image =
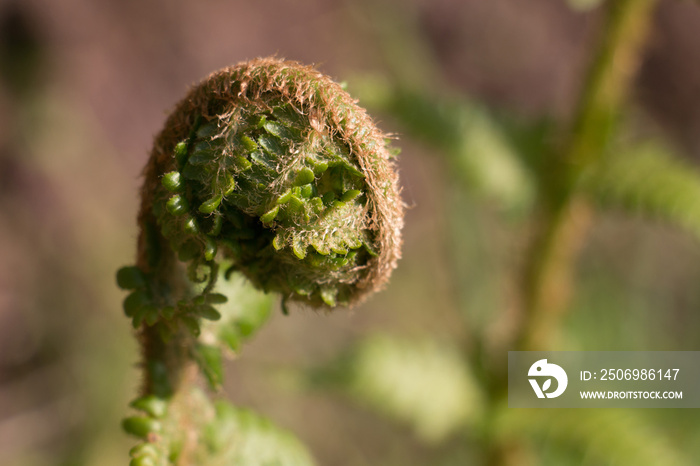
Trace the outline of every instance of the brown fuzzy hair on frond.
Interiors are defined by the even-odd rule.
[[[400,256],[404,208],[395,163],[387,147],[389,137],[376,127],[365,111],[336,83],[312,67],[274,58],[259,58],[214,72],[194,88],[177,104],[157,138],[146,168],[139,219],[142,229],[139,244],[139,266],[145,271],[164,266],[167,248],[153,246],[155,242],[169,245],[176,252],[190,242],[179,229],[191,217],[201,231],[220,218],[237,226],[224,225],[222,234],[195,233],[201,247],[194,260],[201,260],[210,241],[218,241],[240,270],[262,289],[281,292],[283,296],[315,306],[357,303],[369,294],[385,285]],[[173,221],[164,210],[172,195],[161,183],[162,176],[179,170],[190,184],[182,192],[190,211]],[[241,246],[229,247],[241,229],[253,229],[266,240],[243,238]],[[198,214],[193,208],[207,202],[220,207],[213,214],[202,207]],[[258,190],[246,199],[246,186]],[[352,225],[354,232],[342,232],[343,225]],[[358,218],[339,218],[344,211]],[[264,265],[261,261],[275,262],[275,267]],[[211,182],[217,186],[210,189],[204,185]],[[236,212],[245,213],[239,221]],[[197,164],[200,159],[211,165]]]

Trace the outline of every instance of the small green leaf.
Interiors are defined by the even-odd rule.
[[[166,210],[173,215],[178,216],[183,214],[187,212],[189,208],[188,203],[186,199],[179,195],[174,195],[167,201],[166,206]]]
[[[250,154],[251,163],[252,162],[255,164],[261,165],[265,168],[272,170],[275,168],[272,161],[268,159],[268,157],[261,151],[255,151]],[[264,188],[264,185],[261,186]]]
[[[302,212],[304,208],[304,204],[303,200],[294,195],[291,195],[288,204],[288,209],[293,213],[298,213]]]
[[[275,218],[279,212],[280,208],[278,204],[275,207],[261,216],[260,219],[262,222],[266,224],[272,222]]]
[[[362,243],[366,251],[373,257],[378,257],[378,253],[375,249],[373,245],[370,244],[370,242],[366,241]]]
[[[163,418],[167,413],[167,409],[168,405],[167,401],[154,395],[146,395],[131,402],[129,406],[133,408],[144,412],[154,418]]]
[[[287,152],[281,140],[275,136],[269,135],[261,135],[258,139],[258,143],[262,146],[265,151],[271,155],[277,156],[279,157]],[[255,152],[252,153],[255,154]]]
[[[210,214],[216,210],[219,206],[222,200],[222,196],[220,195],[212,198],[206,201],[199,206],[199,212],[205,214]]]
[[[152,326],[158,321],[159,315],[158,309],[152,305],[148,305],[142,309],[143,316],[148,326]]]
[[[195,218],[194,217],[190,217],[185,220],[185,221],[183,225],[183,230],[187,233],[192,235],[196,235],[199,234],[199,227]]]
[[[344,248],[337,245],[331,247],[332,252],[333,252],[336,254],[344,256],[344,255],[348,253],[348,250]]]
[[[147,286],[146,285],[146,279],[142,271],[137,266],[127,266],[119,269],[117,273],[117,283],[120,288],[127,290],[131,290]]]
[[[281,205],[279,204],[284,204],[290,200],[292,195],[292,190],[288,189],[276,199],[276,204]]]
[[[201,151],[193,152],[188,161],[188,165],[195,166],[205,165],[209,165],[215,162],[217,158],[218,154],[212,150],[213,151]]]
[[[252,162],[246,158],[242,156],[239,156],[234,159],[234,163],[237,168],[241,171],[245,171],[251,168],[252,166]]]
[[[266,131],[271,134],[280,138],[291,139],[292,137],[291,133],[283,125],[278,122],[272,121],[267,121],[263,126]]]
[[[311,184],[306,184],[301,187],[300,193],[302,197],[308,199],[312,197],[314,192],[313,187]]]
[[[329,245],[325,242],[324,242],[322,238],[315,238],[311,243],[312,247],[319,253],[325,256],[330,254],[330,249]]]
[[[160,422],[149,417],[138,416],[134,416],[124,419],[122,422],[122,427],[125,432],[134,436],[146,439],[150,433],[158,433],[161,431],[162,427]]]
[[[279,234],[277,235],[276,235],[272,242],[272,245],[275,250],[278,251],[284,248],[284,242],[280,234]]]
[[[331,307],[335,307],[336,305],[337,288],[333,287],[321,287],[320,292],[320,296],[324,303]]]
[[[324,207],[324,205],[323,201],[321,197],[313,197],[310,201],[310,203],[312,207],[317,214],[319,214],[323,211]]]
[[[202,305],[195,308],[198,315],[205,319],[215,321],[220,319],[221,315],[213,306],[209,305]]]
[[[186,141],[182,141],[177,144],[174,149],[174,153],[176,161],[179,167],[182,168],[185,164],[187,160],[188,150]]]
[[[292,249],[295,256],[299,259],[304,259],[306,256],[306,247],[302,242],[298,240],[294,240],[292,244]]]
[[[327,162],[323,161],[313,161],[312,163],[312,167],[313,171],[316,176],[323,174],[328,168],[329,166]]]
[[[123,303],[123,308],[127,317],[133,317],[140,313],[143,308],[151,304],[151,299],[147,292],[143,290],[134,291],[126,297]]]
[[[241,138],[241,141],[243,145],[248,152],[251,152],[258,149],[258,146],[256,142],[248,136],[244,134]]]
[[[348,236],[344,239],[347,245],[350,249],[358,249],[362,247],[363,243],[360,239],[354,236]]]
[[[199,127],[196,132],[196,136],[200,139],[208,139],[216,135],[219,130],[218,123],[214,120],[207,123]]]
[[[138,329],[141,325],[143,321],[144,317],[144,316],[143,312],[137,312],[133,317],[132,322],[132,326],[134,329]]]
[[[299,171],[296,176],[293,183],[296,186],[301,186],[313,182],[315,178],[314,171],[307,167],[305,167]]]
[[[223,192],[223,196],[227,196],[233,192],[236,186],[234,176],[227,172],[224,176],[224,180],[221,184],[221,189]]]
[[[205,301],[210,304],[223,304],[227,302],[228,302],[228,297],[224,295],[219,293],[210,293],[205,296]]]
[[[333,264],[336,268],[340,268],[343,267],[349,263],[349,260],[347,256],[339,256],[341,257],[332,258],[331,260]]]
[[[182,323],[188,330],[193,336],[198,337],[201,332],[199,321],[195,318],[190,316],[185,315],[180,318]]]
[[[162,185],[168,190],[172,192],[180,192],[184,187],[182,181],[181,174],[177,171],[172,171],[164,175],[161,181]]]
[[[149,443],[142,443],[135,446],[129,451],[129,455],[133,458],[144,457],[144,456],[154,458],[158,458],[158,451],[155,446]]]
[[[213,260],[216,255],[218,247],[215,241],[210,238],[207,238],[205,243],[204,252],[204,256],[205,260],[209,261]]]
[[[346,172],[352,175],[360,178],[364,178],[364,174],[360,170],[350,163],[346,162],[342,162],[338,165],[345,169]]]
[[[212,227],[208,234],[208,235],[212,236],[216,236],[220,234],[223,224],[223,219],[221,215],[215,215],[212,221]]]
[[[348,202],[353,200],[354,199],[363,192],[359,191],[361,190],[349,190],[345,192],[344,192],[340,200],[344,202]]]

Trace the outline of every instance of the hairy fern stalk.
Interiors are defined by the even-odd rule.
[[[257,288],[282,295],[283,304],[290,299],[318,309],[357,303],[385,284],[400,255],[403,208],[387,136],[377,129],[362,108],[337,84],[311,67],[272,58],[254,60],[215,72],[191,90],[176,107],[157,137],[146,169],[139,217],[140,233],[136,266],[122,268],[117,275],[118,285],[131,291],[123,305],[139,334],[142,345],[145,375],[142,397],[131,404],[143,414],[125,420],[126,431],[145,439],[132,453],[132,464],[201,464],[201,428],[217,416],[205,398],[190,391],[194,381],[192,361],[216,360],[219,356],[202,350],[201,333],[202,319],[215,321],[222,317],[217,307],[228,299],[214,290],[218,276],[240,271]],[[198,419],[212,410],[212,419]]]

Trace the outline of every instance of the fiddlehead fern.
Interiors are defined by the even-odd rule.
[[[167,410],[161,401],[176,398],[190,380],[188,368],[191,360],[216,359],[218,355],[200,351],[201,319],[217,320],[221,317],[216,305],[227,301],[226,296],[213,292],[222,265],[227,275],[236,269],[261,290],[280,293],[284,301],[294,300],[316,308],[357,303],[386,282],[399,257],[403,211],[396,174],[385,135],[376,128],[366,114],[340,86],[312,68],[267,57],[216,72],[199,84],[178,104],[157,137],[145,173],[139,222],[140,231],[137,266],[120,269],[117,277],[120,287],[133,290],[124,303],[125,312],[140,331],[146,374],[143,395],[134,405],[149,416],[126,419],[126,429],[149,440],[142,448],[149,450]]]

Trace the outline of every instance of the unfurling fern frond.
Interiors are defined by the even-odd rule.
[[[233,349],[265,320],[266,311],[223,319],[219,306],[227,301],[227,296],[214,291],[218,276],[239,272],[262,291],[279,293],[285,300],[297,301],[318,309],[357,303],[386,283],[400,256],[403,205],[387,136],[376,128],[368,116],[340,86],[310,67],[267,57],[217,71],[198,85],[178,104],[157,137],[145,173],[139,222],[141,229],[136,266],[120,269],[117,279],[120,286],[131,291],[123,306],[141,336],[145,374],[143,397],[154,399],[178,414],[175,427],[166,428],[162,421],[136,416],[124,426],[131,432],[138,434],[159,451],[154,464],[191,464],[202,451],[201,425],[212,420],[200,419],[211,407],[186,389],[194,382],[191,367],[199,366],[211,385],[217,386],[222,380],[220,341]],[[226,322],[219,330],[216,324],[203,325],[202,320]]]

